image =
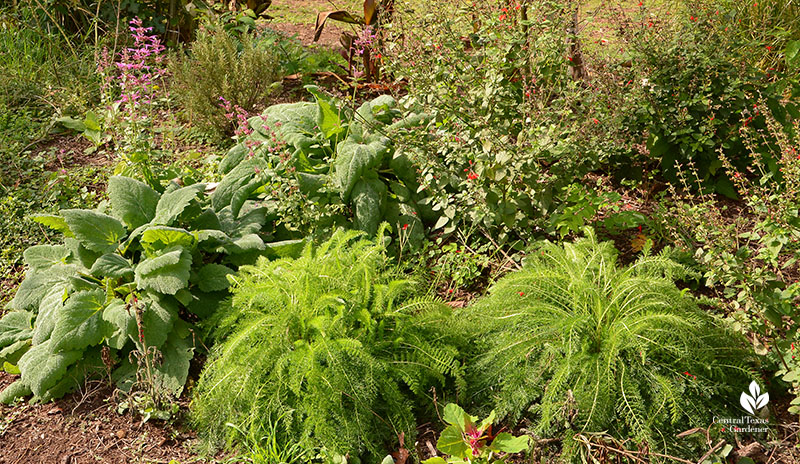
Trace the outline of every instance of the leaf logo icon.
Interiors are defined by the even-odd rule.
[[[751,414],[755,415],[758,410],[766,406],[769,401],[769,394],[767,393],[761,394],[759,385],[753,380],[749,386],[749,396],[747,392],[743,392],[740,397],[740,403],[745,410]]]

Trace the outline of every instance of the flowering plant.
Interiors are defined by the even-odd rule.
[[[451,456],[447,459],[440,457],[434,457],[422,462],[425,464],[472,463],[504,463],[504,458],[497,453],[517,453],[527,450],[529,446],[529,437],[524,435],[516,438],[509,432],[492,433],[492,424],[495,419],[495,411],[491,412],[489,416],[476,425],[477,417],[469,415],[460,407],[453,403],[445,405],[443,419],[449,426],[442,432],[436,446],[442,452]]]

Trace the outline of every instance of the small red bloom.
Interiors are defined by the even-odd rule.
[[[520,291],[519,294],[520,296],[524,296],[525,294],[524,292]]]
[[[599,124],[599,120],[595,118],[592,119],[592,120],[594,124]]]
[[[402,230],[407,230],[408,226],[408,224],[404,224],[402,227]]]

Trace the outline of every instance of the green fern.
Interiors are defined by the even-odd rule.
[[[463,385],[456,351],[441,334],[450,312],[449,307],[419,294],[416,284],[390,272],[382,246],[363,239],[360,232],[337,232],[332,239],[316,248],[309,245],[298,260],[261,261],[255,266],[243,267],[234,279],[232,306],[215,324],[218,343],[201,375],[193,402],[194,422],[205,437],[218,443],[236,441],[235,429],[252,436],[263,436],[270,425],[280,418],[288,440],[296,441],[308,448],[320,446],[341,454],[364,455],[377,459],[387,454],[381,446],[397,442],[397,433],[404,432],[407,438],[413,438],[415,425],[414,399],[436,387],[455,381]]]
[[[562,246],[545,242],[525,263],[522,269],[500,280],[483,299],[462,311],[477,340],[468,377],[478,399],[485,400],[513,421],[525,416],[533,420],[537,434],[548,436],[578,432],[608,431],[618,436],[649,442],[652,448],[664,447],[672,430],[685,430],[695,425],[707,426],[712,415],[739,414],[732,409],[750,374],[747,367],[752,360],[745,347],[745,340],[699,309],[693,298],[673,284],[685,271],[665,255],[643,257],[628,267],[618,267],[612,243],[599,243],[589,229],[587,238]]]

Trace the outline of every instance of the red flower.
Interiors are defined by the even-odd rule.
[[[519,294],[520,296],[524,296],[525,294],[524,292],[520,291]]]
[[[592,119],[592,120],[594,124],[599,124],[599,120],[595,118]]]
[[[468,175],[468,179],[473,180],[478,178],[478,175],[474,172],[470,172]]]
[[[402,230],[407,230],[408,226],[408,224],[404,224],[402,227]]]

